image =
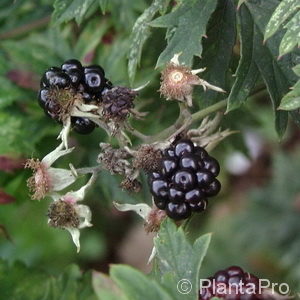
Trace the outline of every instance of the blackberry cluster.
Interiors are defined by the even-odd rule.
[[[160,161],[160,165],[157,171],[150,173],[149,179],[151,192],[154,197],[154,202],[159,209],[166,210],[167,215],[171,218],[178,220],[188,218],[192,212],[200,212],[206,209],[207,203],[207,198],[217,195],[220,192],[221,184],[216,178],[220,170],[219,164],[216,159],[210,157],[203,147],[194,146],[193,141],[183,139],[175,142],[171,147],[164,150]]]
[[[72,101],[76,95],[80,95],[81,99],[87,104],[93,102],[101,102],[102,100],[103,93],[113,87],[112,83],[107,79],[105,77],[105,73],[102,67],[98,65],[94,65],[83,67],[79,61],[75,59],[70,59],[63,63],[60,68],[56,67],[49,68],[44,74],[40,83],[40,89],[38,97],[38,101],[40,105],[44,110],[46,115],[59,122],[61,122],[61,116],[64,111]],[[95,127],[95,124],[87,118],[75,117],[71,118],[72,125],[75,131],[82,134],[87,134],[93,131]]]
[[[207,278],[210,282],[208,285],[206,282],[205,287],[200,289],[199,296],[199,300],[209,300],[215,297],[231,300],[258,300],[262,298],[259,289],[259,279],[253,275],[243,271],[240,267],[233,266],[224,270],[218,271],[213,277]]]

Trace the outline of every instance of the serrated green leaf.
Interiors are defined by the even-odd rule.
[[[54,3],[54,11],[52,17],[52,21],[54,25],[58,25],[62,23],[65,23],[73,19],[75,19],[78,24],[81,24],[85,16],[85,15],[92,4],[93,4],[94,0],[84,0],[86,1],[78,0],[56,0]]]
[[[299,48],[300,44],[300,11],[283,27],[287,28],[287,30],[280,44],[279,51],[279,55],[282,56],[292,51],[294,47],[298,45]]]
[[[231,76],[231,71],[229,70],[230,62],[232,58],[232,53],[233,47],[236,41],[236,9],[233,1],[229,0],[219,1],[216,11],[213,14],[207,32],[208,38],[203,40],[203,51],[200,68],[206,68],[206,71],[200,76],[210,83],[226,90],[226,84],[228,80],[228,76]],[[211,90],[203,91],[201,89],[199,103],[203,108],[203,104],[207,106],[217,102],[224,98],[224,95]]]
[[[263,33],[270,16],[278,4],[278,0],[270,0],[267,4],[265,1],[254,3],[246,1],[239,10],[238,15],[241,25],[241,39],[248,45],[248,49],[245,54],[245,47],[242,46],[242,55],[249,55],[248,51],[251,51],[251,60],[248,61],[248,68],[251,64],[257,70],[262,77],[266,85],[272,101],[275,118],[275,128],[280,138],[285,131],[287,124],[288,116],[286,112],[277,110],[282,97],[288,92],[290,87],[296,82],[297,78],[292,71],[293,64],[290,56],[288,55],[277,61],[278,52],[278,48],[282,37],[282,33],[278,33],[274,37],[263,44]],[[228,110],[235,108],[245,101],[249,93],[249,89],[241,91],[244,99],[233,97],[236,85],[239,81],[240,76],[248,73],[244,73],[238,68],[236,76],[237,78],[230,96]],[[248,78],[248,82],[251,82],[251,78]],[[256,77],[258,73],[253,72]]]
[[[252,89],[255,85],[259,74],[258,69],[255,63],[255,46],[252,42],[256,33],[255,27],[251,23],[251,27],[242,16],[238,18],[240,29],[241,56],[237,70],[235,75],[236,79],[232,87],[231,91],[229,95],[228,100],[227,112],[231,111],[241,106],[246,100]],[[239,16],[245,12],[242,10],[245,6],[242,6],[239,12]],[[248,21],[251,22],[251,19]]]
[[[203,36],[205,35],[207,23],[216,6],[217,2],[216,0],[206,0],[200,1],[192,0],[190,1],[186,1],[180,2],[174,11],[164,16],[159,17],[150,23],[151,26],[156,27],[168,28],[169,31],[172,30],[172,36],[169,38],[167,47],[165,49],[161,54],[158,59],[156,67],[160,66],[171,60],[174,55],[181,52],[180,61],[191,67],[194,56],[201,56],[202,50],[202,46],[201,41]]]
[[[300,108],[300,81],[298,81],[292,88],[292,90],[283,97],[280,105],[278,109],[285,110],[294,110]]]
[[[272,15],[266,27],[264,39],[266,40],[269,38],[278,31],[280,26],[292,15],[295,13],[300,6],[300,0],[283,0],[278,6]]]
[[[185,294],[185,299],[189,299],[194,300],[199,290],[199,272],[203,259],[206,254],[210,242],[211,236],[210,234],[202,236],[195,241],[194,245],[191,245],[187,240],[182,228],[178,229],[172,221],[168,220],[162,224],[159,232],[157,238],[155,238],[154,242],[157,252],[157,257],[159,273],[158,277],[162,276],[162,282],[172,295],[174,299],[182,299],[182,294],[178,291],[178,286],[184,281],[185,288],[190,288],[190,292]]]
[[[122,290],[127,297],[128,300],[150,300],[157,299],[172,300],[171,296],[160,286],[157,282],[131,267],[123,265],[115,265],[111,267],[110,272],[112,278],[118,285]]]
[[[128,57],[128,70],[129,78],[132,85],[135,77],[136,70],[141,58],[141,54],[143,46],[146,41],[149,37],[151,32],[150,33],[149,23],[153,18],[157,12],[165,7],[167,0],[154,0],[152,3],[135,22],[130,38],[130,47]]]

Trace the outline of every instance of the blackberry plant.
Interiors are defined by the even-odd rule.
[[[288,126],[290,120],[300,124],[299,77],[299,1],[281,0],[181,0],[177,1],[163,0],[98,0],[12,1],[4,0],[0,5],[0,169],[1,173],[0,186],[0,237],[8,241],[0,245],[0,299],[55,299],[60,295],[67,299],[116,300],[161,299],[165,300],[250,299],[282,299],[291,295],[287,292],[279,294],[272,288],[261,289],[260,279],[238,267],[223,267],[237,264],[263,278],[267,274],[275,281],[300,277],[291,266],[297,265],[298,193],[289,208],[280,191],[275,196],[269,191],[256,208],[245,209],[245,181],[252,184],[255,180],[245,172],[244,182],[242,174],[261,153],[263,148],[275,149],[279,138],[288,140],[281,149],[288,151],[295,146],[299,133],[294,125]],[[134,224],[128,211],[135,212],[143,219],[143,230],[150,240],[152,251],[142,261],[152,266],[149,276],[129,266],[119,265],[123,241],[127,241],[128,228]],[[273,246],[263,250],[271,258],[278,243],[280,256],[272,265],[264,258],[249,255],[250,248],[257,244],[262,232],[267,232]],[[244,208],[246,214],[229,235],[223,234],[230,220],[234,220]],[[221,292],[201,285],[200,279],[214,273],[207,281],[225,287]],[[264,164],[253,177],[271,176],[268,155]],[[253,284],[253,291],[230,289],[233,283]],[[71,261],[79,262],[81,270],[72,265],[59,277],[55,272]],[[211,224],[217,224],[215,241],[222,240],[220,245],[212,244],[208,253],[211,236]],[[146,243],[139,241],[129,253],[137,258]],[[64,232],[69,232],[79,254],[69,248],[70,242],[62,239]],[[280,224],[275,231],[270,228],[271,217],[279,213]],[[33,200],[40,200],[40,205],[21,201],[28,198],[27,189]],[[289,189],[274,179],[275,190]],[[242,246],[236,242],[241,234],[246,239]],[[111,263],[109,277],[99,271],[107,270]],[[287,176],[290,185],[297,176]],[[203,259],[208,254],[207,263],[202,266]],[[92,267],[98,271],[82,272]],[[253,130],[261,139],[253,138]],[[84,228],[82,244],[80,237]],[[270,111],[268,101],[273,105]]]

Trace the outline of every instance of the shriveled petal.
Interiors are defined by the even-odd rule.
[[[84,199],[87,189],[93,184],[96,178],[96,173],[93,173],[93,174],[89,180],[86,185],[82,186],[79,190],[75,191],[68,192],[66,195],[66,197],[69,197],[75,200],[73,201],[80,201]]]
[[[80,233],[79,229],[75,228],[71,228],[69,227],[64,229],[68,230],[71,235],[72,239],[74,243],[77,248],[77,253],[79,253],[80,249],[80,240],[79,242],[80,237]]]
[[[42,159],[42,163],[48,168],[59,158],[70,153],[74,150],[74,148],[66,149],[67,150],[62,150],[64,147],[64,143],[61,143],[57,148],[48,154]]]
[[[145,220],[147,221],[147,218],[151,210],[151,208],[149,205],[141,203],[142,204],[134,204],[136,205],[128,204],[122,204],[115,202],[113,202],[114,206],[120,211],[133,211],[135,212]]]
[[[80,219],[80,223],[79,228],[91,227],[92,226],[91,222],[91,218],[92,216],[91,211],[89,207],[85,205],[76,205],[76,210]]]
[[[148,260],[147,264],[150,264],[154,258],[157,253],[156,247],[154,246],[153,246],[150,256]]]
[[[62,141],[63,146],[67,149],[68,149],[68,137],[71,130],[71,117],[68,117],[64,122],[63,127],[60,133],[57,138],[57,139],[61,139]]]
[[[76,181],[76,177],[74,175],[72,171],[66,169],[58,168],[49,168],[47,171],[48,177],[49,175],[49,179],[51,186],[51,190],[54,191],[60,191],[72,184]]]

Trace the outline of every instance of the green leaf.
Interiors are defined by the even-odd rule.
[[[94,0],[84,0],[86,1],[78,0],[56,0],[54,3],[54,11],[52,17],[52,21],[54,25],[58,25],[62,23],[66,23],[74,18],[78,24],[81,24],[88,10],[92,4],[93,4]]]
[[[171,60],[174,54],[181,53],[180,59],[182,63],[191,66],[192,62],[194,56],[201,56],[202,50],[202,46],[201,41],[203,36],[205,35],[207,23],[217,4],[217,0],[205,0],[201,1],[196,0],[182,1],[178,5],[172,12],[164,16],[159,17],[149,24],[154,27],[168,28],[167,36],[169,37],[167,46],[158,59],[156,67],[160,66]],[[170,31],[173,34],[170,36]]]
[[[164,9],[165,5],[170,1],[166,0],[154,0],[151,5],[151,6],[146,9],[143,13],[136,21],[132,30],[130,38],[130,47],[128,57],[128,72],[131,84],[133,83],[135,76],[137,67],[140,62],[142,49],[144,44],[149,37],[151,32],[150,33],[149,23],[153,18],[158,11]]]
[[[93,19],[95,20],[92,20],[85,26],[78,39],[74,49],[74,53],[76,54],[76,57],[83,59],[89,52],[93,50],[101,43],[101,39],[106,32],[109,27],[109,25],[107,22],[103,22],[99,24],[99,20],[97,19]]]
[[[91,287],[91,277],[89,273],[82,275],[82,273],[77,266],[73,265],[67,268],[63,274],[56,278],[38,270],[32,269],[27,267],[23,264],[18,262],[13,264],[12,266],[0,260],[1,299],[28,300],[42,300],[65,299],[88,300],[96,300]]]
[[[300,79],[292,88],[292,90],[283,97],[280,105],[278,109],[285,110],[294,110],[300,108]]]
[[[244,7],[243,5],[239,12],[240,18],[238,18],[240,29],[239,35],[240,35],[241,52],[241,56],[237,70],[235,75],[236,79],[232,87],[228,100],[227,112],[238,108],[246,101],[248,96],[255,85],[259,74],[258,69],[255,63],[255,53],[254,53],[256,45],[252,42],[256,33],[255,27],[253,26],[251,17],[247,15],[248,19],[243,19],[242,15],[240,15],[244,13]]]
[[[206,68],[206,70],[201,76],[210,83],[226,90],[226,84],[228,80],[228,77],[232,75],[230,70],[229,70],[233,47],[236,41],[236,9],[233,1],[230,0],[219,1],[216,11],[213,13],[207,32],[208,38],[203,40],[203,52],[200,68]],[[201,91],[199,102],[203,108],[203,103],[206,105],[210,105],[219,101],[224,98],[224,95],[211,90]]]
[[[99,4],[103,14],[105,14],[108,6],[109,0],[99,0]]]
[[[270,16],[278,4],[278,0],[271,0],[267,2],[245,2],[241,7],[238,13],[239,21],[241,25],[241,32],[240,30],[242,44],[241,53],[242,57],[236,74],[237,78],[229,97],[227,112],[240,106],[247,98],[255,82],[253,78],[257,79],[258,71],[265,83],[272,101],[275,118],[275,128],[280,138],[285,131],[287,124],[288,116],[286,112],[282,111],[278,111],[279,104],[283,96],[288,92],[290,87],[296,82],[297,78],[292,71],[293,63],[292,57],[288,55],[277,61],[278,52],[278,48],[282,37],[282,33],[278,33],[263,45],[263,33]],[[241,78],[245,79],[240,86]],[[247,57],[247,61],[245,63],[245,57]]]
[[[95,292],[99,300],[120,300],[125,299],[123,294],[122,294],[120,290],[109,276],[105,274],[98,272],[94,271],[92,275],[92,285]]]
[[[121,265],[115,265],[111,267],[110,272],[112,278],[118,285],[126,295],[128,300],[150,300],[157,299],[172,300],[171,296],[158,284],[155,280],[151,279],[145,275],[129,266]]]
[[[300,64],[296,65],[293,69],[293,72],[298,76],[300,77]]]
[[[272,15],[271,19],[269,21],[265,30],[265,34],[264,39],[266,40],[276,33],[279,29],[282,24],[291,16],[295,13],[300,6],[300,0],[283,0],[278,6]]]
[[[154,242],[157,252],[158,267],[159,271],[158,277],[162,277],[162,281],[164,285],[173,295],[173,299],[182,299],[182,295],[179,291],[180,285],[184,279],[182,289],[191,289],[190,292],[185,294],[185,299],[189,299],[194,300],[199,290],[199,272],[203,259],[205,256],[212,236],[209,234],[202,236],[195,241],[193,245],[188,242],[185,233],[181,227],[178,229],[172,221],[168,220],[162,224],[157,237]]]
[[[288,29],[287,30],[280,44],[279,53],[280,57],[281,56],[288,53],[292,51],[294,47],[298,45],[299,48],[300,44],[300,10],[284,27]]]

